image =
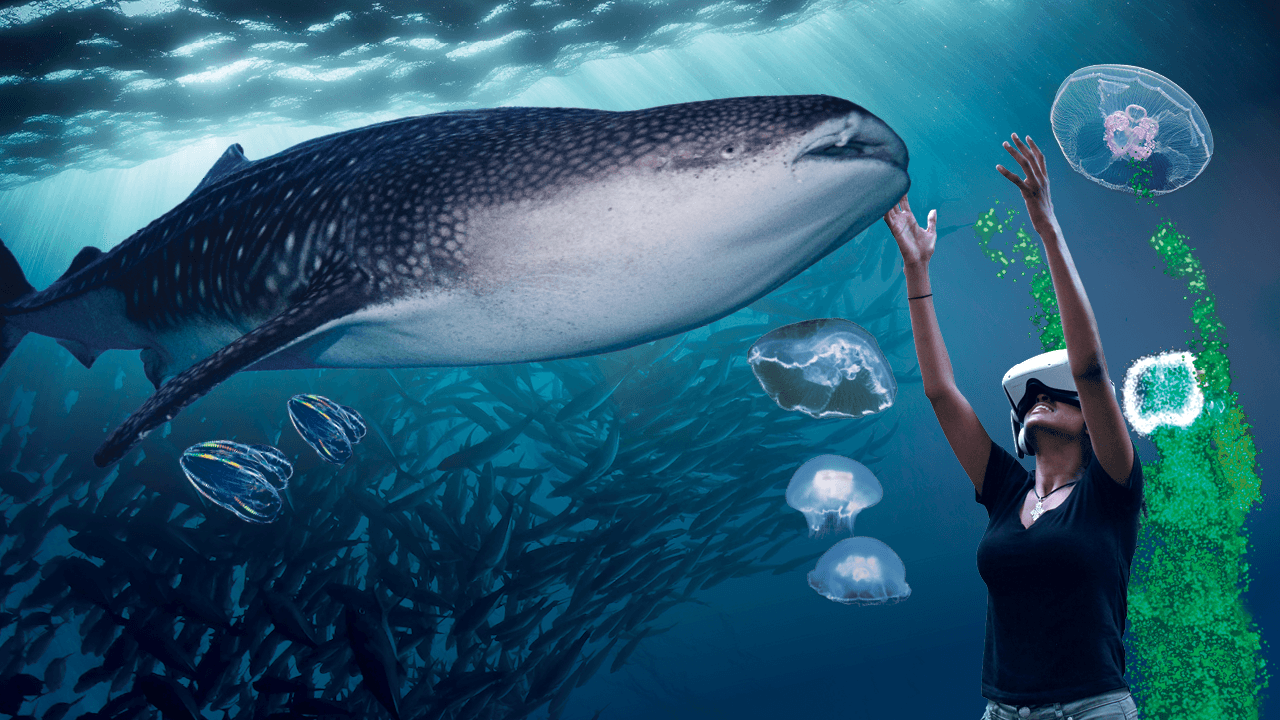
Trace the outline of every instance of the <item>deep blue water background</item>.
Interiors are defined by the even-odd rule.
[[[1266,494],[1272,457],[1277,453],[1280,394],[1274,373],[1280,350],[1280,251],[1274,215],[1280,192],[1280,112],[1276,9],[1253,4],[911,0],[895,3],[825,3],[776,31],[767,24],[688,31],[674,47],[641,45],[614,56],[538,68],[495,49],[462,58],[487,70],[463,77],[473,84],[416,105],[412,97],[370,94],[357,76],[330,82],[311,124],[301,110],[271,114],[262,110],[271,97],[288,99],[290,84],[254,85],[242,73],[220,82],[208,109],[174,108],[162,154],[120,134],[129,151],[96,160],[92,150],[4,140],[6,157],[46,154],[49,160],[10,167],[10,189],[0,193],[0,232],[38,288],[55,279],[82,245],[112,246],[186,196],[229,142],[241,142],[250,158],[262,157],[309,137],[390,117],[457,107],[547,105],[624,109],[739,95],[827,93],[851,99],[884,119],[904,138],[911,152],[912,203],[920,217],[936,206],[941,226],[971,222],[992,204],[1021,209],[1020,195],[993,167],[1009,159],[999,145],[1011,132],[1028,133],[1046,149],[1058,215],[1094,309],[1114,382],[1134,359],[1161,350],[1184,349],[1191,309],[1180,282],[1164,275],[1147,241],[1162,216],[1175,220],[1203,264],[1226,331],[1235,390],[1253,428]],[[805,585],[805,566],[783,576],[764,574],[724,583],[663,618],[677,627],[645,642],[623,671],[601,674],[575,694],[564,717],[642,718],[979,717],[985,701],[978,695],[986,595],[973,558],[987,519],[917,384],[904,386],[894,407],[876,422],[902,422],[888,459],[876,468],[885,500],[858,518],[857,534],[881,538],[902,557],[914,595],[899,605],[863,608],[828,603]],[[1048,111],[1058,84],[1078,67],[1106,63],[1141,65],[1172,79],[1197,100],[1212,126],[1217,152],[1204,174],[1151,209],[1071,172],[1052,140]],[[940,239],[931,269],[936,307],[959,385],[993,438],[1009,449],[1007,407],[998,383],[1006,368],[1040,350],[1030,331],[1027,284],[999,278],[966,229]],[[1280,624],[1280,515],[1271,499],[1249,518],[1252,586],[1245,598],[1267,642]],[[45,354],[59,386],[111,397],[111,371],[86,371],[49,340],[28,337],[18,354]],[[178,422],[243,411],[215,392],[181,415]],[[880,252],[888,232],[879,224],[854,241],[853,253]],[[37,381],[0,370],[0,411],[8,407],[16,387]],[[145,390],[137,355],[117,353],[131,388]],[[22,88],[23,97],[66,91],[50,81]],[[77,652],[69,634],[47,656]],[[831,540],[804,540],[800,552],[821,551]],[[273,381],[263,375],[237,378],[238,388]],[[338,113],[347,92],[362,112]],[[1155,459],[1152,444],[1137,440],[1143,460]],[[253,90],[252,102],[237,103],[237,86]],[[471,42],[486,39],[484,23],[476,22]],[[1263,714],[1280,714],[1272,698]]]

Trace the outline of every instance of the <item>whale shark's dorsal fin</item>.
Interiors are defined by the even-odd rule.
[[[103,251],[95,247],[89,246],[85,246],[76,255],[68,268],[57,280],[61,280],[69,277],[86,267],[102,255]]]
[[[236,143],[229,146],[211,168],[192,193],[194,195],[223,177],[246,167],[253,163],[244,156],[242,145]]]

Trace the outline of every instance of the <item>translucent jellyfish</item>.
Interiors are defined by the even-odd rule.
[[[254,460],[262,467],[264,477],[277,490],[282,490],[287,487],[293,471],[293,467],[282,452],[273,446],[257,444],[248,446],[255,454]]]
[[[1126,418],[1135,431],[1145,437],[1161,426],[1188,427],[1200,414],[1204,404],[1204,397],[1198,383],[1198,372],[1194,364],[1194,356],[1188,352],[1169,352],[1139,358],[1127,370],[1123,387],[1123,409]]]
[[[776,329],[759,338],[749,351],[748,360],[763,389],[781,407],[788,410],[798,410],[816,418],[842,417],[855,418],[880,412],[892,406],[897,388],[893,373],[874,336],[856,324],[838,317],[803,321]]]
[[[278,490],[283,489],[292,473],[292,466],[278,450],[269,446],[259,445],[249,446],[225,440],[200,443],[187,449],[179,460],[185,474],[199,492],[210,501],[232,512],[245,521],[262,524],[273,522],[280,512],[281,504]]]
[[[881,541],[870,537],[855,537],[840,541],[820,558],[815,569],[808,574],[809,585],[818,593],[835,602],[856,605],[881,605],[898,603],[908,598],[912,592],[905,580],[905,567],[898,555]]]
[[[820,455],[804,463],[793,476],[786,491],[786,500],[789,506],[805,515],[812,536],[824,534],[829,530],[844,530],[852,533],[857,513],[878,503],[883,497],[882,486],[872,472],[861,463],[839,455]]]
[[[293,424],[302,437],[325,461],[339,465],[345,464],[352,456],[352,445],[359,442],[366,434],[366,427],[360,415],[354,410],[317,395],[296,395],[288,401],[288,411]]]
[[[1120,65],[1094,65],[1077,70],[1059,87],[1050,113],[1054,134],[1067,160],[1076,171],[1107,188],[1158,195],[1171,192],[1195,179],[1206,168],[1213,151],[1213,137],[1201,109],[1187,93],[1167,78],[1143,68]]]

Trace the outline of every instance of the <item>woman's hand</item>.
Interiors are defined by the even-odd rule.
[[[920,228],[909,206],[908,197],[904,195],[897,205],[890,209],[884,216],[884,220],[889,227],[899,247],[905,266],[927,262],[934,252],[936,241],[936,210],[931,210],[928,215],[927,228]]]
[[[1048,177],[1043,153],[1029,136],[1026,138],[1027,144],[1023,144],[1015,133],[1011,136],[1016,148],[1006,141],[1002,145],[1015,159],[1027,175],[1025,180],[1019,178],[1013,173],[1001,165],[997,165],[996,169],[1018,187],[1022,194],[1033,226],[1039,234],[1043,236],[1053,231],[1057,224],[1050,196]]]

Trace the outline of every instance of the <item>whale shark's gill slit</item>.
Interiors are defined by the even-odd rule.
[[[322,274],[312,281],[306,294],[284,311],[164,384],[148,401],[113,432],[94,455],[95,465],[104,467],[117,462],[152,430],[173,417],[182,409],[237,372],[268,356],[333,319],[354,311],[368,302],[368,281],[359,271],[347,268],[339,272]]]

